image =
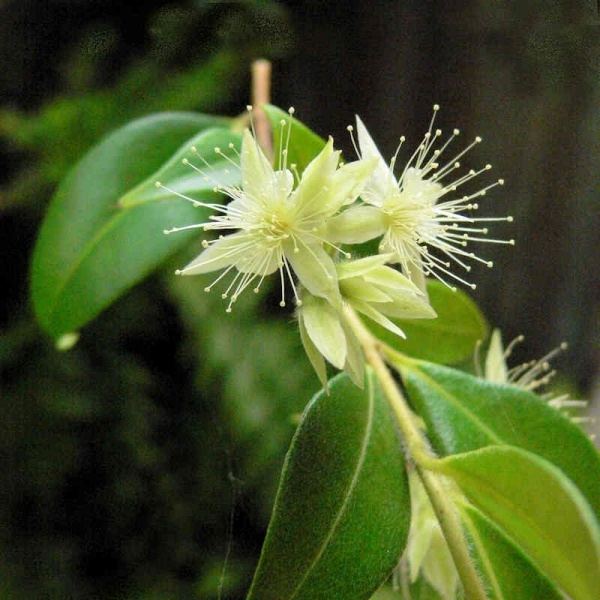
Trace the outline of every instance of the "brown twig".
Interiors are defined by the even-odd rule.
[[[266,114],[262,107],[266,104],[270,102],[271,78],[271,62],[265,59],[258,59],[252,63],[251,70],[252,75],[251,94],[253,109],[253,113],[254,125],[258,142],[268,157],[272,157],[273,149],[271,137],[270,125]]]

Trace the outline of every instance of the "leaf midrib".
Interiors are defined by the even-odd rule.
[[[512,501],[494,487],[487,481],[476,475],[470,475],[461,470],[462,476],[484,489],[492,501],[507,508],[520,517],[522,521],[539,535],[541,539],[545,541],[546,547],[557,548],[557,542],[551,537],[530,517],[528,513],[522,511],[520,505]],[[578,581],[578,573],[577,564],[570,555],[566,555],[566,561],[571,567],[571,573],[576,576],[569,581]],[[587,589],[587,583],[584,583],[584,589]],[[532,558],[534,563],[540,563]],[[507,530],[502,526],[503,531]],[[518,542],[517,546],[522,546]],[[546,571],[542,567],[542,572]]]
[[[461,514],[467,525],[474,542],[474,545],[478,548],[479,554],[489,579],[491,585],[498,600],[506,600],[495,573],[493,567],[490,555],[482,540],[478,529],[471,517],[463,511]]]
[[[50,303],[50,307],[47,313],[47,318],[48,326],[53,329],[52,324],[57,312],[62,297],[77,273],[93,251],[98,247],[102,240],[112,229],[116,227],[123,218],[128,215],[128,211],[134,210],[146,204],[145,202],[137,203],[119,208],[120,199],[124,197],[144,184],[156,174],[164,172],[166,165],[165,163],[157,170],[153,171],[153,173],[120,195],[118,201],[112,206],[118,211],[110,215],[93,237],[83,246],[82,251],[75,261],[68,268],[66,275],[58,287]],[[209,128],[196,135],[202,136],[208,133],[210,134],[219,128]],[[151,201],[155,204],[174,200],[176,198],[164,198]],[[203,191],[208,191],[213,188],[209,186],[203,186]],[[201,192],[200,188],[196,193]],[[216,161],[217,164],[222,161]]]
[[[59,301],[63,296],[77,273],[88,259],[93,251],[97,248],[105,236],[120,223],[120,221],[132,211],[139,209],[143,205],[139,204],[130,208],[122,209],[117,213],[109,218],[84,248],[84,250],[72,265],[55,295],[48,314],[48,323],[50,327],[60,305]],[[165,199],[155,203],[171,202],[171,199]]]
[[[304,575],[287,600],[293,600],[296,596],[323,555],[329,544],[344,514],[358,482],[358,479],[364,465],[368,447],[371,437],[373,425],[374,405],[374,388],[372,380],[373,375],[370,372],[367,376],[368,386],[368,399],[369,405],[368,418],[355,469],[343,501],[337,514],[331,525],[329,530],[323,541],[317,551],[314,558],[308,566]]]
[[[460,412],[485,434],[489,437],[492,442],[502,446],[508,443],[500,437],[457,399],[456,396],[449,392],[433,378],[419,368],[404,367],[418,377],[420,375],[436,392],[452,406]]]

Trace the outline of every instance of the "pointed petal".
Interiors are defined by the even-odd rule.
[[[329,193],[327,199],[327,207],[331,214],[335,213],[342,206],[352,203],[361,193],[369,177],[373,172],[377,164],[377,158],[370,158],[370,159],[355,161],[344,165],[337,170],[331,178],[329,185]]]
[[[375,284],[387,290],[404,290],[412,292],[416,294],[420,294],[420,290],[415,285],[412,281],[395,269],[385,266],[381,266],[364,274],[365,279],[370,283]]]
[[[248,234],[244,232],[237,233],[225,236],[217,240],[186,266],[180,270],[180,274],[185,275],[193,275],[211,272],[225,268],[235,263],[243,253],[247,252],[251,246]]]
[[[421,169],[412,168],[408,168],[402,179],[402,185],[403,195],[409,198],[411,202],[415,202],[422,206],[431,206],[435,204],[440,196],[443,195],[443,185],[423,178]]]
[[[386,303],[391,303],[393,298],[373,285],[369,285],[364,278],[358,277],[356,278],[350,278],[340,281],[340,290],[344,298],[361,300],[365,302]]]
[[[412,262],[408,263],[407,270],[407,275],[409,278],[426,297],[428,297],[427,288],[427,281],[424,272],[423,263],[421,255],[419,253]]]
[[[346,361],[347,351],[346,339],[338,313],[327,301],[314,297],[306,300],[301,309],[303,321],[309,337],[321,354],[333,365],[338,369],[342,369]]]
[[[397,191],[398,184],[389,166],[382,156],[365,126],[360,118],[356,116],[358,142],[361,153],[361,159],[375,157],[378,159],[377,165],[366,187],[365,200],[370,203],[380,205],[386,197]]]
[[[392,297],[392,301],[384,304],[378,304],[376,307],[380,312],[390,317],[402,319],[429,319],[436,318],[437,314],[426,299],[421,296],[417,296],[411,293],[401,292],[396,294],[390,294]]]
[[[286,246],[285,254],[299,280],[308,290],[312,294],[326,299],[336,307],[341,303],[341,299],[334,262],[320,245],[304,243],[301,239],[295,249],[291,243]]]
[[[430,542],[429,549],[422,565],[422,570],[425,577],[435,590],[444,598],[452,599],[456,597],[456,590],[459,582],[457,570],[444,537],[439,527],[434,527]]]
[[[327,391],[328,389],[327,370],[325,360],[312,341],[305,327],[303,318],[300,311],[298,317],[299,330],[302,344],[311,364],[317,375],[324,389]]]
[[[283,266],[281,256],[276,252],[263,247],[257,243],[253,243],[252,247],[248,248],[243,252],[239,254],[235,261],[235,265],[238,270],[245,273],[254,273],[258,275],[265,276],[270,275]]]
[[[354,260],[341,262],[336,264],[336,269],[338,274],[338,278],[340,281],[347,278],[361,276],[377,267],[384,265],[393,255],[389,254],[378,254]]]
[[[494,329],[491,337],[488,351],[485,363],[485,379],[498,383],[506,383],[508,380],[507,366],[504,356],[504,350],[500,330]]]
[[[313,213],[320,209],[324,206],[327,196],[326,188],[337,167],[340,153],[333,150],[333,141],[330,137],[328,141],[321,151],[311,162],[306,168],[303,173],[297,188],[294,193],[293,199],[296,209],[296,213],[298,217],[304,217]]]
[[[340,214],[330,219],[327,224],[327,239],[333,242],[349,244],[359,244],[380,236],[385,232],[384,214],[378,207],[364,205],[349,208]]]
[[[346,363],[343,370],[348,374],[357,387],[364,389],[365,361],[364,356],[359,341],[349,327],[343,322],[343,328],[346,336],[347,346],[347,354]]]
[[[376,309],[366,303],[359,301],[353,301],[352,306],[357,310],[377,323],[388,330],[404,339],[407,337],[398,326]]]
[[[286,199],[291,193],[293,188],[294,182],[294,177],[291,171],[285,169],[285,170],[274,171],[274,183],[276,187],[276,196],[282,199]]]
[[[242,186],[245,193],[253,202],[259,202],[272,193],[273,186],[275,177],[273,169],[270,163],[260,148],[257,142],[248,129],[246,129],[243,134],[241,152],[241,164]]]
[[[415,472],[409,472],[409,483],[411,503],[411,520],[408,544],[406,549],[410,570],[410,578],[413,583],[417,580],[423,562],[428,552],[430,546],[433,533],[437,523],[433,510],[422,484]]]

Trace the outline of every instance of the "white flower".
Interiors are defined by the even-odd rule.
[[[434,318],[436,314],[421,291],[405,276],[384,264],[390,256],[376,255],[356,260],[337,263],[336,268],[342,300],[356,310],[397,335],[406,337],[400,327],[388,317],[409,319]],[[326,387],[326,372],[325,359],[338,369],[344,369],[358,386],[362,387],[364,378],[364,359],[359,342],[345,322],[339,309],[322,299],[302,291],[302,307],[297,312],[302,342],[309,358],[322,383]]]
[[[411,502],[411,521],[409,535],[404,560],[408,561],[410,580],[414,583],[421,574],[444,600],[455,600],[459,581],[458,573],[440,525],[426,492],[418,476],[414,471],[409,471],[409,483]]]
[[[193,275],[223,270],[222,274],[204,289],[208,291],[229,274],[233,275],[221,297],[229,299],[227,311],[246,288],[251,287],[257,293],[265,277],[279,270],[281,286],[281,307],[286,305],[285,280],[289,280],[296,302],[300,302],[292,271],[311,293],[339,305],[340,299],[335,267],[330,251],[342,251],[327,238],[326,223],[342,206],[355,200],[375,165],[375,159],[363,160],[339,166],[340,152],[334,151],[331,137],[322,150],[307,167],[300,178],[294,165],[287,165],[287,143],[277,160],[277,168],[273,167],[248,129],[243,135],[240,157],[241,187],[217,184],[215,190],[227,194],[233,200],[227,205],[205,204],[186,198],[197,205],[209,207],[217,213],[203,223],[171,229],[167,233],[194,228],[228,233],[213,241],[203,240],[204,251],[194,260],[176,273],[183,275]],[[183,160],[206,178],[207,173],[187,159]],[[217,147],[216,152],[226,156]]]
[[[483,373],[477,360],[476,368],[481,376],[490,382],[510,384],[525,390],[539,393],[540,389],[549,384],[557,372],[552,369],[550,361],[562,351],[566,350],[568,346],[565,342],[539,359],[526,362],[515,367],[509,368],[506,361],[511,355],[515,346],[524,340],[524,336],[520,335],[512,341],[504,348],[500,331],[496,328],[492,334],[484,366]],[[585,401],[571,399],[568,394],[555,395],[551,393],[543,393],[539,396],[547,401],[549,405],[559,410],[571,408],[581,408],[587,405]],[[588,422],[590,418],[582,417],[572,417],[573,422]]]
[[[493,262],[479,257],[465,248],[470,241],[514,244],[514,240],[501,240],[485,238],[488,228],[479,224],[495,221],[512,221],[512,217],[478,218],[466,214],[479,208],[475,199],[486,194],[488,190],[505,182],[500,179],[476,191],[459,196],[454,193],[475,177],[491,169],[491,164],[458,177],[454,173],[461,166],[459,160],[482,139],[478,137],[450,160],[442,161],[443,155],[460,132],[456,128],[446,141],[441,141],[442,131],[433,128],[435,116],[440,106],[435,105],[429,129],[399,175],[394,175],[397,157],[405,138],[401,136],[399,146],[389,164],[385,161],[360,118],[356,117],[358,142],[357,152],[362,159],[376,158],[377,165],[361,196],[366,205],[349,209],[333,222],[333,228],[340,227],[340,233],[332,231],[333,237],[343,242],[359,243],[366,240],[362,235],[370,229],[372,238],[383,234],[380,251],[394,254],[394,261],[401,264],[404,272],[423,288],[425,275],[434,276],[445,283],[448,276],[475,289],[475,285],[450,271],[453,262],[468,272],[471,268],[469,260],[479,261],[491,267]],[[353,225],[360,222],[362,226],[354,237],[350,234]]]

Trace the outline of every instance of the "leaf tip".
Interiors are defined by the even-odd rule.
[[[55,342],[55,346],[58,351],[65,352],[71,350],[77,343],[80,337],[80,332],[71,332],[61,335]]]

